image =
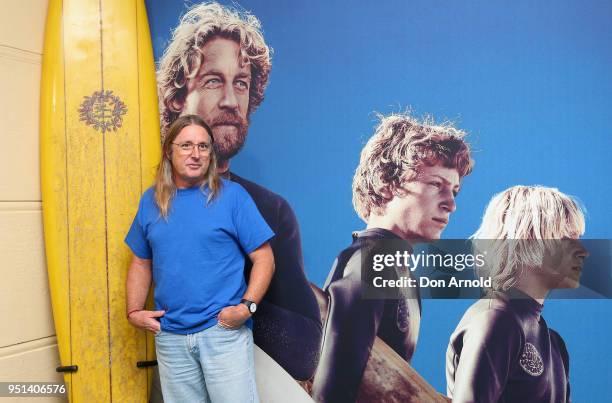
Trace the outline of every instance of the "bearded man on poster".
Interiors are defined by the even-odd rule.
[[[254,342],[297,380],[311,379],[317,364],[322,330],[318,305],[304,273],[299,227],[294,212],[285,199],[263,187],[240,177],[230,170],[230,161],[242,148],[247,136],[250,117],[263,100],[271,68],[271,52],[262,35],[260,22],[254,15],[212,2],[199,4],[189,9],[173,32],[170,42],[159,63],[158,81],[162,127],[162,136],[177,117],[187,114],[199,115],[211,127],[219,162],[219,172],[221,176],[244,187],[252,198],[267,223],[276,235],[270,242],[274,254],[276,270],[267,293],[254,314]],[[252,266],[246,259],[245,274],[248,278]]]

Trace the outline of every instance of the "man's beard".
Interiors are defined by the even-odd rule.
[[[226,161],[230,159],[238,153],[244,145],[246,138],[249,124],[248,120],[243,118],[234,112],[224,112],[208,122],[213,132],[215,152],[220,161]],[[222,126],[232,126],[235,128],[229,130]]]

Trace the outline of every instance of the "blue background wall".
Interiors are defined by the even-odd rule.
[[[232,162],[232,170],[283,195],[292,204],[301,226],[307,276],[321,286],[336,254],[350,243],[350,231],[363,228],[351,205],[351,180],[362,147],[376,124],[374,110],[385,114],[411,108],[416,115],[431,114],[439,120],[450,119],[469,132],[477,168],[466,180],[444,238],[466,238],[477,228],[484,207],[493,194],[515,184],[544,184],[579,197],[588,209],[586,238],[611,238],[612,219],[609,195],[612,191],[610,152],[611,141],[612,53],[612,3],[604,1],[525,1],[503,2],[480,1],[458,2],[426,1],[307,1],[295,2],[241,1],[240,5],[260,18],[267,42],[274,48],[273,71],[264,103],[253,116],[246,147]],[[608,358],[612,305],[608,300],[549,300],[544,311],[547,322],[564,336],[572,359],[571,376],[574,401],[609,401],[612,397],[608,384],[612,366]],[[445,391],[444,356],[449,335],[471,301],[428,300],[424,302],[421,336],[412,365],[440,391]],[[160,56],[179,17],[191,2],[147,1],[156,59]]]

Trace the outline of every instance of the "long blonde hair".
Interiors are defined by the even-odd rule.
[[[185,115],[176,119],[168,129],[162,147],[162,159],[158,167],[154,186],[155,188],[155,201],[163,218],[167,219],[172,200],[175,196],[177,190],[176,185],[173,179],[173,174],[171,158],[172,152],[172,144],[176,138],[185,127],[192,125],[196,125],[205,129],[211,139],[210,156],[209,166],[205,175],[205,179],[201,186],[202,192],[207,185],[210,191],[206,201],[209,203],[217,197],[220,191],[222,184],[221,180],[217,171],[217,158],[213,147],[214,139],[210,128],[199,116],[193,115]]]
[[[492,289],[499,291],[505,291],[514,286],[520,278],[522,267],[537,267],[541,265],[544,253],[555,245],[555,240],[584,234],[585,228],[584,214],[578,202],[573,198],[556,189],[542,186],[514,186],[494,196],[489,203],[484,214],[481,225],[472,237],[475,249],[486,253],[486,264],[479,274],[492,277]]]

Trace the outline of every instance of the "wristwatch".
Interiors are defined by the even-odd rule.
[[[246,299],[242,299],[241,302],[241,303],[246,305],[251,315],[252,315],[256,312],[257,308],[257,304],[254,302]]]

